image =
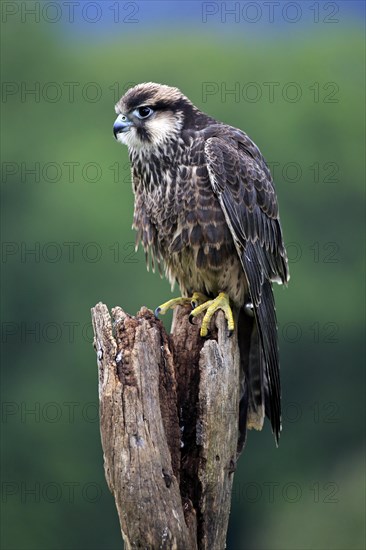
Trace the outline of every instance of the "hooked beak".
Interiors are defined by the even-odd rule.
[[[113,126],[113,133],[115,138],[117,139],[119,133],[127,132],[133,124],[125,115],[120,114],[116,119]]]

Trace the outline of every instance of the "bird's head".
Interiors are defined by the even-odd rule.
[[[115,106],[117,117],[114,123],[113,132],[116,139],[133,150],[139,150],[145,148],[154,148],[176,139],[183,126],[186,112],[194,109],[192,103],[176,88],[154,83],[143,83],[130,88]]]

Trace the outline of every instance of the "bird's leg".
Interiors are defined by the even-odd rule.
[[[200,335],[203,337],[207,336],[209,326],[211,319],[216,311],[220,309],[223,310],[226,319],[228,323],[229,336],[233,335],[234,329],[234,320],[232,311],[230,305],[229,298],[226,293],[222,292],[214,299],[207,301],[195,308],[191,313],[189,318],[191,322],[194,317],[196,317],[206,310],[201,326]]]
[[[190,304],[193,309],[209,299],[203,294],[198,292],[194,292],[192,297],[181,297],[172,299],[162,304],[154,310],[155,316],[157,317],[161,314],[165,314],[169,309],[173,309],[179,305],[185,305]]]

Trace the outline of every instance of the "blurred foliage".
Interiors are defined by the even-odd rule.
[[[228,549],[279,550],[363,548],[365,542],[362,517],[364,468],[362,457],[364,340],[362,230],[364,187],[363,108],[364,80],[361,31],[353,25],[314,25],[297,40],[296,32],[273,40],[254,34],[228,37],[227,30],[188,29],[171,31],[116,28],[94,43],[92,31],[79,39],[65,32],[60,25],[8,23],[2,35],[2,80],[20,87],[13,95],[4,96],[2,108],[3,210],[3,279],[2,446],[3,460],[2,547],[7,550],[116,549],[122,546],[114,503],[105,483],[97,417],[97,373],[90,328],[90,308],[100,300],[111,306],[119,304],[132,314],[143,305],[153,308],[170,296],[169,283],[146,271],[142,252],[133,253],[134,234],[131,229],[133,202],[126,150],[113,141],[114,104],[128,84],[151,80],[178,86],[194,103],[217,118],[245,130],[259,146],[274,170],[285,237],[289,248],[291,279],[288,289],[276,289],[282,364],[284,423],[280,447],[276,450],[268,425],[261,434],[252,432],[236,473]],[[215,89],[233,89],[238,82],[242,93],[247,82],[259,83],[263,96],[256,102],[217,93],[204,97],[205,83],[216,83]],[[283,98],[283,88],[292,81],[301,88],[301,98],[294,103]],[[21,87],[34,87],[38,82],[45,95],[21,97]],[[323,88],[328,82],[337,83],[336,103],[325,101],[333,88]],[[265,82],[278,82],[273,102],[269,101]],[[69,102],[66,83],[76,83],[74,100]],[[62,89],[61,98],[52,102],[53,92],[51,81]],[[87,100],[93,96],[92,81],[102,93],[97,101]],[[25,172],[39,162],[40,178]],[[314,83],[319,83],[319,100],[314,102]],[[70,163],[75,163],[75,178],[70,178]]]

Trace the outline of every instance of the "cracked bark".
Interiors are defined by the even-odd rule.
[[[236,335],[229,339],[224,315],[220,311],[212,323],[212,332],[209,339],[202,339],[199,335],[200,319],[195,327],[188,323],[189,309],[182,307],[175,309],[171,335],[167,334],[162,324],[149,309],[142,308],[134,318],[116,306],[110,313],[104,304],[99,303],[91,310],[99,375],[100,425],[106,480],[116,502],[125,548],[222,550],[225,546],[238,435],[239,377],[239,354]]]

